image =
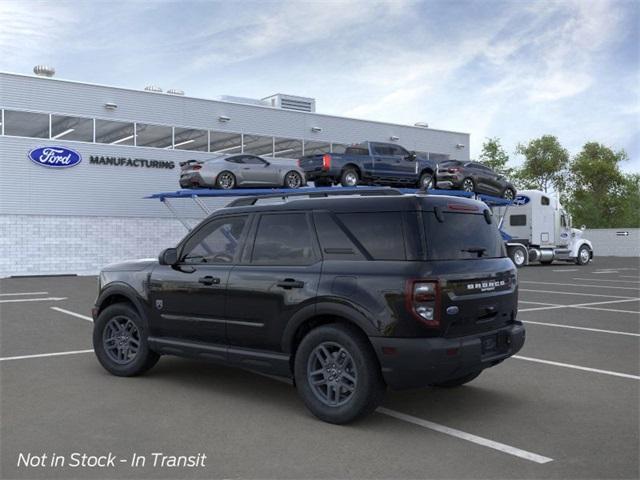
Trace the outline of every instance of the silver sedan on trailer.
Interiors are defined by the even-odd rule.
[[[247,154],[235,154],[233,155],[220,155],[207,160],[190,160],[186,162],[181,162],[180,188],[210,188],[231,189],[239,187],[274,187],[297,188],[306,185],[306,181],[304,171],[298,167],[296,159],[271,159],[267,160],[259,156]]]

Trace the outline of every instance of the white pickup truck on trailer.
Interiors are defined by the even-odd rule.
[[[551,264],[554,260],[573,262],[583,266],[593,260],[593,248],[590,241],[583,238],[584,226],[580,229],[572,228],[571,216],[565,211],[558,199],[541,191],[533,190],[519,191],[512,205],[493,207],[494,212],[500,219],[500,229],[510,237],[506,242],[508,254],[516,266],[520,267],[532,262],[539,262],[543,264]]]

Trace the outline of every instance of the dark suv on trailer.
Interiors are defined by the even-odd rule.
[[[515,265],[507,258],[495,221],[485,205],[473,200],[444,196],[402,195],[390,189],[374,189],[366,196],[290,199],[286,203],[258,205],[255,197],[240,199],[210,216],[195,228],[176,247],[163,251],[158,261],[138,261],[109,266],[100,273],[100,290],[93,312],[95,323],[93,338],[97,358],[108,371],[119,376],[139,375],[153,366],[162,354],[194,357],[293,378],[304,403],[319,419],[334,423],[347,423],[374,410],[381,402],[386,386],[396,389],[429,386],[455,387],[475,379],[483,369],[496,365],[522,348],[526,332],[517,319],[517,282]]]

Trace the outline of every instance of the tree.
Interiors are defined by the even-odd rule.
[[[561,191],[565,188],[566,173],[566,169],[569,162],[569,154],[567,150],[563,148],[556,137],[551,135],[543,135],[542,137],[531,140],[526,144],[518,144],[516,152],[525,156],[525,161],[517,176],[520,184],[537,188],[546,192],[552,187],[557,191]]]
[[[585,224],[592,228],[631,227],[638,227],[640,223],[640,212],[638,208],[640,204],[640,175],[625,175],[620,171],[619,163],[628,159],[626,153],[622,150],[615,152],[608,147],[596,142],[590,142],[585,144],[579,154],[574,157],[569,168],[569,194],[567,204],[569,210],[572,214],[576,225]]]
[[[494,137],[492,138],[487,138],[482,147],[482,151],[479,157],[480,162],[497,172],[509,176],[512,172],[512,168],[506,167],[509,160],[509,156],[502,146],[499,138]]]

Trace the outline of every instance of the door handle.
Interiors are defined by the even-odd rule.
[[[204,276],[206,277],[202,277],[197,281],[200,283],[208,286],[221,284],[220,283],[220,278],[215,277],[211,276]]]
[[[279,287],[286,289],[299,288],[303,288],[304,286],[304,282],[295,280],[295,279],[288,278],[281,281],[278,281],[276,285]]]

